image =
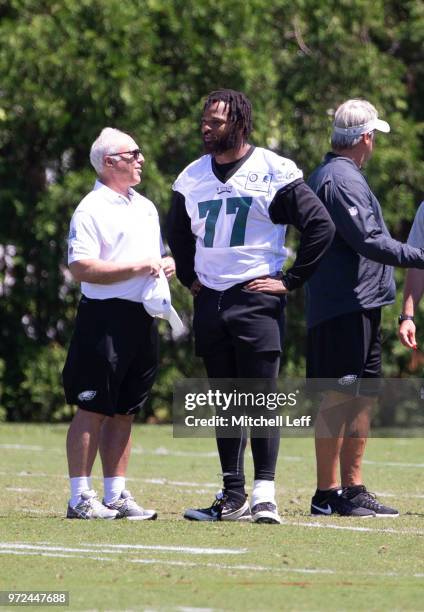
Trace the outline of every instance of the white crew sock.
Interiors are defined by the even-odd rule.
[[[276,505],[275,496],[275,482],[268,480],[254,480],[253,487],[251,504],[252,509],[256,504],[266,502],[270,502]]]
[[[116,476],[114,477],[110,477],[104,478],[104,504],[110,504],[116,501],[120,497],[121,493],[125,488],[125,477]]]
[[[70,478],[70,485],[71,491],[70,506],[74,508],[81,500],[81,493],[91,489],[91,477],[85,476],[79,476]]]

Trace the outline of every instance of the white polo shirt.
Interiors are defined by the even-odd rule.
[[[68,244],[68,264],[78,260],[97,259],[119,263],[134,263],[150,257],[160,259],[164,250],[161,238],[158,213],[153,203],[149,200],[130,188],[128,197],[119,194],[97,180],[93,189],[81,202],[75,211],[71,220]],[[98,299],[119,298],[142,303],[144,294],[150,285],[151,278],[147,275],[109,284],[81,283],[81,291],[87,298]]]

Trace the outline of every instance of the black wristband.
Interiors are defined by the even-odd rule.
[[[410,315],[400,314],[398,318],[398,324],[400,325],[403,321],[408,320],[415,322],[414,321],[414,316]]]

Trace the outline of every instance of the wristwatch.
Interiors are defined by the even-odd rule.
[[[400,314],[398,318],[398,324],[400,325],[403,321],[408,320],[415,322],[414,321],[414,316],[410,315]]]

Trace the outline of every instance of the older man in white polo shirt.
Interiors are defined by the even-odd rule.
[[[124,518],[135,520],[155,519],[157,514],[138,505],[125,486],[125,477],[130,453],[132,424],[134,417],[145,403],[155,378],[158,362],[158,337],[154,319],[147,311],[153,288],[154,309],[158,302],[157,288],[164,293],[158,304],[163,304],[165,314],[169,313],[170,301],[166,279],[174,274],[175,266],[172,258],[164,256],[157,211],[153,203],[131,188],[140,183],[144,158],[137,144],[129,135],[112,128],[105,128],[91,147],[90,160],[98,175],[94,188],[77,207],[70,224],[68,262],[73,278],[81,283],[82,297],[79,305],[74,332],[63,373],[64,388],[67,402],[79,406],[68,431],[67,448],[71,493],[66,518],[90,519],[95,518],[111,519]],[[104,479],[104,499],[100,502],[91,486],[91,471],[98,449],[101,457]]]

